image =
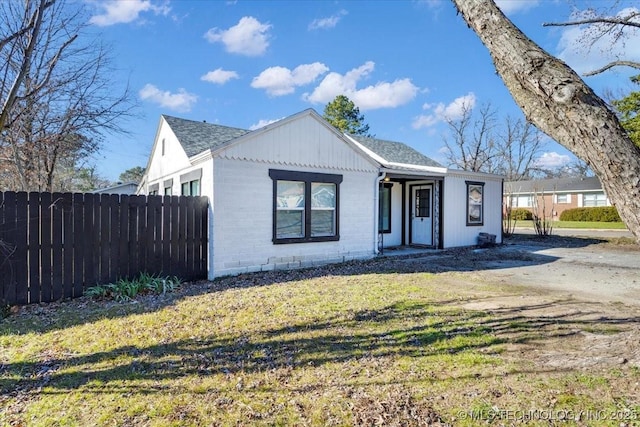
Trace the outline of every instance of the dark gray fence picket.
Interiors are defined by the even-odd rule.
[[[87,287],[133,277],[143,272],[156,275],[174,275],[184,280],[199,280],[207,277],[207,259],[208,201],[206,197],[175,196],[145,196],[68,193],[0,192],[0,304],[19,305],[53,301],[81,296]]]

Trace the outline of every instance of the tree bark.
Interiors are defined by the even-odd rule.
[[[563,62],[546,52],[527,37],[500,11],[493,1],[483,0],[452,0],[466,22],[477,34],[492,56],[496,70],[528,120],[588,164],[600,180],[609,198],[640,245],[640,148],[633,143],[613,112],[607,107],[606,103],[593,92],[574,71]]]

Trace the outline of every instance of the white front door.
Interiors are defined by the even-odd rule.
[[[433,203],[433,185],[422,185],[412,187],[411,232],[411,244],[433,245],[433,211],[432,207]]]

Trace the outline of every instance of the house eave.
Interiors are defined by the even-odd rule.
[[[204,151],[189,158],[190,163],[195,166],[195,165],[200,164],[207,161],[212,159],[213,157],[213,153],[211,149],[208,149]]]
[[[451,175],[472,176],[474,177],[486,179],[500,180],[504,181],[505,176],[497,174],[488,173],[484,172],[468,171],[457,169],[448,169],[448,174]]]
[[[381,171],[391,175],[400,173],[405,175],[426,176],[424,175],[442,177],[446,176],[448,172],[447,168],[441,167],[435,167],[416,165],[388,162],[382,163]]]

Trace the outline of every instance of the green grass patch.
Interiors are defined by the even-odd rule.
[[[478,425],[474,420],[461,418],[460,411],[488,412],[494,407],[518,409],[547,408],[553,400],[563,408],[610,408],[627,393],[626,384],[640,381],[640,372],[624,366],[594,375],[562,369],[554,373],[513,357],[513,344],[536,345],[555,336],[557,326],[568,330],[585,326],[583,322],[542,325],[541,319],[529,321],[514,313],[466,309],[464,302],[510,294],[513,290],[473,281],[473,274],[375,273],[335,275],[258,283],[258,276],[240,277],[118,303],[85,298],[51,307],[31,307],[0,322],[0,425],[71,425],[185,426],[212,425],[374,425],[381,420],[390,425],[423,425],[426,419],[454,425]],[[615,387],[615,397],[607,388]]]

